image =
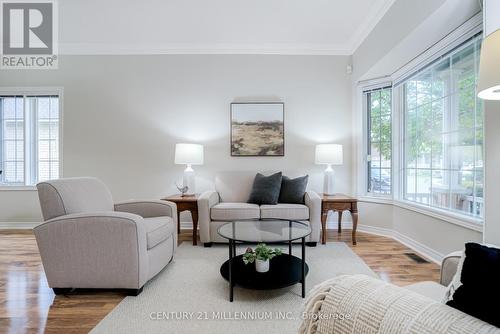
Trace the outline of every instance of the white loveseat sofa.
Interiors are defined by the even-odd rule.
[[[200,238],[206,247],[210,247],[212,242],[228,242],[217,234],[217,229],[223,224],[229,221],[240,220],[252,220],[266,218],[299,220],[310,224],[312,232],[306,240],[309,246],[315,246],[320,239],[321,223],[321,199],[318,194],[313,191],[307,191],[304,200],[304,204],[295,204],[279,203],[275,205],[259,205],[247,203],[251,192],[254,179],[257,172],[240,171],[236,172],[221,172],[216,175],[215,184],[215,191],[208,191],[201,194],[198,200],[198,223],[200,230]],[[283,174],[293,178],[300,175],[288,172]]]

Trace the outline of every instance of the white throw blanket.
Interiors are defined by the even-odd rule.
[[[500,333],[500,329],[448,306],[416,293],[364,275],[344,275],[324,282],[312,289],[306,302],[306,309],[307,315],[300,328],[300,334],[325,333],[333,334],[372,333],[391,334],[402,333],[436,334],[453,333],[475,334],[494,333]]]

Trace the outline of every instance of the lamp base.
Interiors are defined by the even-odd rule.
[[[326,195],[333,195],[335,194],[334,190],[335,184],[335,173],[333,169],[332,169],[330,165],[329,164],[327,168],[324,172],[324,176],[323,193]]]
[[[192,196],[196,193],[195,184],[195,173],[193,169],[192,170],[191,165],[188,165],[183,174],[183,187],[187,187],[187,191],[182,195],[185,196]]]

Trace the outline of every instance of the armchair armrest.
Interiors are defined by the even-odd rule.
[[[177,209],[175,203],[169,201],[159,200],[130,200],[128,201],[120,202],[115,204],[114,207],[115,211],[132,213],[140,216],[144,218],[167,216],[171,217],[174,221],[175,225],[177,225]]]
[[[201,242],[206,243],[210,242],[210,210],[214,205],[218,204],[220,200],[218,192],[214,191],[206,191],[200,195],[197,201],[198,207],[198,224],[200,231],[200,238]]]
[[[441,267],[441,271],[440,284],[446,286],[450,284],[458,268],[460,260],[462,256],[463,251],[455,251],[445,256],[442,261]]]
[[[309,209],[309,216],[310,226],[312,231],[309,237],[309,241],[313,242],[317,242],[320,240],[321,226],[321,207],[322,203],[321,198],[316,192],[312,191],[306,191],[304,201],[305,199],[305,204]]]
[[[146,235],[142,217],[129,213],[109,211],[73,214],[53,218],[34,228],[34,231],[49,285],[53,288],[113,288],[138,289],[146,282],[149,269],[148,265]]]

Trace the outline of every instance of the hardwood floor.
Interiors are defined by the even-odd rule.
[[[56,297],[48,286],[46,281],[34,236],[30,230],[16,230],[14,231],[0,231],[0,333],[87,333],[125,297],[121,294],[111,292],[95,294],[90,293]],[[353,247],[350,242],[350,230],[344,230],[341,235],[334,231],[328,231],[328,241],[345,241],[383,280],[403,286],[412,283],[426,280],[439,281],[439,266],[432,263],[419,264],[404,254],[413,252],[403,245],[389,238],[358,232],[357,245]],[[191,240],[191,231],[185,230],[179,235],[179,242]]]

